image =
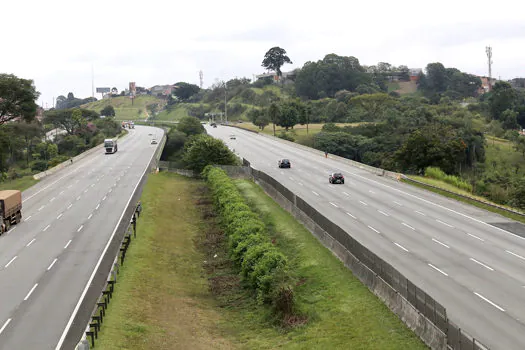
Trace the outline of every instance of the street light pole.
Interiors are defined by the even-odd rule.
[[[224,109],[225,111],[225,119],[226,125],[228,124],[227,115],[227,90],[226,81],[224,84],[225,93],[224,97],[225,105]]]

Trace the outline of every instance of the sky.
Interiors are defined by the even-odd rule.
[[[493,53],[493,77],[507,79],[525,76],[525,5],[516,0],[462,0],[418,1],[412,0],[356,2],[347,0],[317,1],[306,0],[300,1],[266,0],[261,2],[230,0],[215,1],[115,0],[108,1],[96,0],[4,0],[0,6],[0,28],[1,34],[0,72],[34,80],[37,90],[41,93],[38,104],[46,108],[52,106],[53,98],[73,92],[75,97],[84,98],[92,96],[92,79],[95,87],[116,87],[120,91],[128,87],[129,82],[148,88],[158,84],[171,84],[182,81],[199,85],[199,71],[203,71],[203,87],[208,87],[217,81],[243,77],[251,78],[266,71],[260,65],[267,50],[275,46],[283,47],[294,64],[283,65],[282,72],[303,67],[305,62],[320,60],[329,53],[357,57],[362,65],[372,65],[381,62],[423,69],[428,63],[439,62],[471,74],[488,75],[486,47],[491,45]]]

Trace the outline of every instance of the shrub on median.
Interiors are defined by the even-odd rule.
[[[277,311],[283,314],[289,314],[293,309],[293,290],[291,286],[292,277],[288,267],[288,259],[277,247],[272,244],[264,224],[260,218],[250,209],[233,183],[223,170],[208,165],[202,173],[212,192],[214,203],[220,218],[220,223],[229,239],[229,246],[230,256],[240,269],[242,278],[257,294],[257,300],[262,303],[272,304]]]

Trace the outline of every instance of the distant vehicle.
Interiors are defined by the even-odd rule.
[[[334,184],[338,183],[340,184],[344,184],[344,176],[340,173],[333,173],[329,175],[329,183]]]
[[[117,143],[117,139],[105,139],[104,142],[105,153],[108,154],[109,154],[117,152],[118,148]]]
[[[236,138],[237,137],[233,134],[231,134],[230,136],[230,140],[231,139],[235,140]]]
[[[210,124],[212,127],[216,128],[217,126],[215,122],[214,122]]]
[[[291,168],[291,164],[289,160],[287,159],[282,159],[278,161],[278,167],[281,168]]]
[[[134,122],[132,121],[130,121],[129,124],[128,123],[130,129],[134,129],[135,125],[134,127]]]
[[[152,139],[151,142],[151,144],[158,144],[157,140],[156,139]]]
[[[22,200],[21,191],[15,190],[5,190],[0,192],[0,234],[7,232],[12,224],[16,224],[20,223],[22,216],[21,212],[22,206]]]

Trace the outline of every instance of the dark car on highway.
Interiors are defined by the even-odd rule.
[[[344,176],[340,173],[331,173],[329,177],[329,183],[334,184],[338,183],[343,184],[344,184]]]
[[[281,168],[291,168],[291,164],[289,160],[287,159],[282,159],[278,161],[278,167]]]

